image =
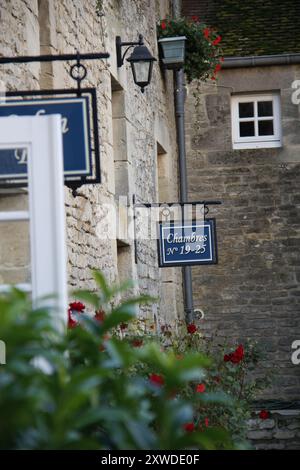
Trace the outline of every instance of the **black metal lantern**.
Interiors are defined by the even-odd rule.
[[[116,39],[117,59],[117,64],[119,68],[123,65],[125,56],[130,47],[136,46],[133,51],[131,55],[127,60],[130,63],[133,75],[134,81],[141,89],[142,94],[144,92],[144,88],[150,83],[152,75],[153,63],[156,59],[152,55],[144,44],[142,35],[139,35],[139,42],[122,42],[120,37],[118,35]],[[121,50],[122,46],[128,46],[123,56],[122,57]]]

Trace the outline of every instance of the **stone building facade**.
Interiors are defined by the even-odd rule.
[[[173,2],[152,0],[116,0],[97,2],[93,0],[0,0],[0,56],[13,56],[103,51],[110,53],[110,59],[87,62],[88,74],[82,85],[96,88],[99,120],[102,183],[98,185],[87,185],[80,188],[75,198],[69,189],[65,188],[69,284],[70,288],[94,288],[91,269],[101,269],[110,282],[131,279],[136,281],[135,293],[146,294],[161,299],[143,311],[152,321],[173,322],[183,314],[180,271],[172,269],[162,271],[158,267],[156,240],[140,240],[137,244],[136,259],[134,241],[126,234],[116,237],[110,235],[117,218],[124,225],[127,219],[122,214],[129,208],[129,221],[132,220],[132,203],[134,194],[138,202],[174,201],[178,199],[177,152],[172,73],[162,73],[157,61],[154,66],[152,81],[143,95],[134,83],[129,64],[125,62],[122,68],[117,68],[116,59],[115,39],[118,34],[125,41],[136,41],[140,32],[144,35],[146,45],[154,56],[158,56],[156,33],[156,24],[158,19],[172,13]],[[74,82],[68,74],[70,64],[61,62],[2,65],[0,78],[8,90],[26,90],[74,88]],[[28,227],[19,223],[8,226],[1,224],[0,283],[22,282],[28,278]],[[9,194],[3,190],[0,195],[0,209],[25,207],[27,203],[25,192]],[[119,218],[119,197],[122,201]],[[98,2],[98,15],[95,9]]]
[[[225,60],[217,81],[203,82],[198,90],[195,83],[189,87],[186,122],[189,193],[190,200],[219,199],[223,204],[210,211],[210,215],[216,217],[219,261],[214,267],[193,267],[193,287],[196,307],[201,308],[206,316],[201,325],[210,335],[218,334],[229,342],[255,340],[265,349],[266,358],[256,372],[274,371],[273,385],[267,388],[261,397],[265,406],[274,411],[273,421],[263,424],[256,420],[252,422],[251,438],[260,440],[258,447],[285,448],[290,438],[290,448],[300,445],[299,424],[288,423],[288,417],[299,407],[300,367],[292,363],[292,343],[300,338],[300,279],[299,275],[300,257],[300,215],[299,211],[300,157],[300,113],[299,100],[295,100],[295,92],[300,83],[300,64],[299,33],[300,19],[299,2],[260,2],[184,0],[182,13],[186,16],[196,15],[210,27],[215,27],[221,33]],[[262,111],[261,115],[272,115],[275,132],[277,118],[279,133],[277,142],[266,141],[263,128],[266,124],[255,123],[264,105],[254,103],[271,100],[274,95],[278,101],[277,111],[273,100],[273,112]],[[282,416],[276,412],[287,408],[291,410]],[[261,56],[271,56],[270,66]],[[236,102],[243,104],[238,108],[234,107]],[[254,430],[259,425],[266,428]]]

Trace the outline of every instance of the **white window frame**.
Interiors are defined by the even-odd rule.
[[[267,148],[282,147],[281,115],[280,106],[280,97],[279,93],[269,93],[265,94],[254,94],[232,95],[231,100],[232,139],[233,149],[244,149]],[[265,117],[258,117],[257,108],[258,101],[273,101],[273,116]],[[258,122],[264,120],[269,120],[273,118],[273,123],[274,135],[268,136],[258,136]],[[239,122],[254,121],[255,131],[255,136],[240,137],[239,132]],[[239,103],[243,102],[254,102],[254,117],[244,118],[239,118]]]
[[[29,211],[0,212],[0,222],[28,220],[30,229],[31,284],[21,284],[17,286],[32,293],[33,305],[38,306],[45,304],[53,306],[62,319],[66,322],[67,288],[65,211],[64,200],[63,171],[63,153],[60,115],[52,115],[48,116],[20,117],[6,117],[0,118],[0,147],[5,149],[19,147],[28,148],[28,179]],[[1,292],[9,289],[10,285],[1,285]],[[52,294],[56,296],[46,300],[41,298]]]

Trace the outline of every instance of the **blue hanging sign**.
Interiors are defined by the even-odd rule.
[[[92,175],[93,169],[92,167],[89,110],[89,96],[81,96],[79,97],[49,98],[37,99],[15,100],[10,100],[0,103],[0,117],[17,116],[27,116],[40,115],[61,114],[62,118],[63,149],[64,159],[64,170],[65,180],[71,180],[82,176],[87,177]],[[13,180],[15,181],[27,179],[27,150],[23,148],[8,150],[0,149],[0,180]]]
[[[215,219],[211,218],[199,223],[192,221],[190,223],[184,224],[175,221],[161,222],[158,225],[158,243],[159,265],[161,267],[183,266],[207,264],[217,264],[217,254],[216,231]]]

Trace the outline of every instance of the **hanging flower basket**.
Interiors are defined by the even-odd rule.
[[[186,36],[176,36],[174,37],[168,37],[159,39],[158,42],[160,47],[162,59],[163,64],[169,69],[174,69],[181,68],[184,63],[185,57],[185,46]]]
[[[161,55],[161,59],[167,68],[177,68],[182,65],[186,74],[188,83],[195,79],[205,80],[210,79],[215,80],[218,72],[221,68],[222,59],[220,46],[221,36],[213,29],[208,27],[204,24],[199,22],[198,16],[190,18],[182,18],[174,19],[168,18],[161,20],[157,27],[158,40],[160,47]]]

